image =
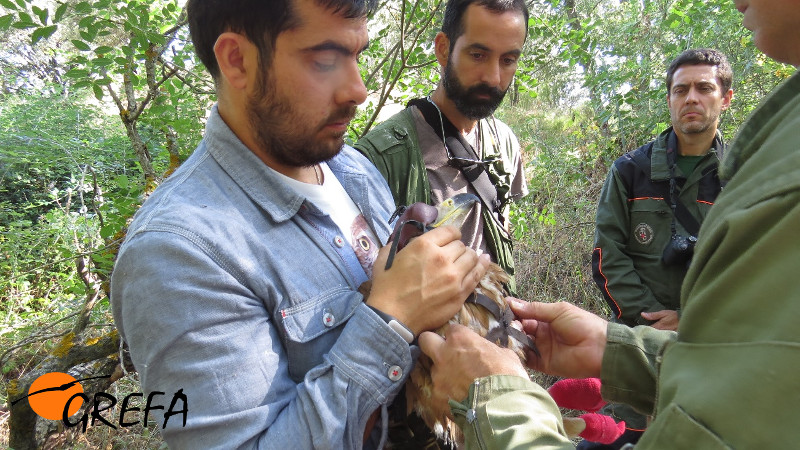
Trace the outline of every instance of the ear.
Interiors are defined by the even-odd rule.
[[[228,85],[235,89],[245,89],[252,74],[247,70],[254,70],[255,66],[248,61],[254,57],[255,46],[245,37],[240,34],[232,32],[225,32],[220,35],[217,40],[214,47],[214,51],[221,75]]]
[[[446,67],[449,61],[450,51],[450,39],[441,31],[436,34],[434,41],[435,47],[435,54],[438,62],[441,67]]]
[[[721,110],[727,110],[730,106],[733,96],[733,89],[730,89],[723,95],[722,100]]]

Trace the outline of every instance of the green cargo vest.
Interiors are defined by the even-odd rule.
[[[356,143],[354,147],[368,158],[383,175],[389,185],[397,207],[418,202],[431,203],[430,187],[425,166],[423,161],[416,129],[411,110],[407,108],[378,125]],[[511,279],[507,287],[512,295],[516,294],[512,241],[507,232],[498,225],[487,208],[481,208],[484,225],[484,236],[496,262],[510,275]],[[504,205],[504,212],[507,217],[510,185],[496,171],[493,164],[488,166],[489,175],[498,192],[498,198]]]

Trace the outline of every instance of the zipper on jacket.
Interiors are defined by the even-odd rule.
[[[488,450],[482,438],[478,424],[477,415],[478,391],[480,384],[480,380],[474,380],[474,390],[471,407],[466,413],[467,422],[473,427],[477,442],[479,448],[483,450]]]

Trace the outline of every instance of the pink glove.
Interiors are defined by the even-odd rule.
[[[587,440],[604,444],[610,444],[616,441],[625,431],[625,422],[621,421],[617,423],[612,417],[606,415],[595,413],[588,413],[578,417],[586,422],[586,428],[578,435]]]
[[[606,403],[600,395],[601,383],[599,378],[585,378],[583,379],[562,379],[552,385],[548,391],[558,406],[563,408],[595,412],[602,408]]]
[[[625,421],[617,423],[612,417],[595,413],[607,403],[600,396],[601,384],[599,378],[586,378],[584,379],[562,379],[552,385],[548,391],[559,407],[568,409],[581,410],[590,412],[575,418],[565,418],[565,427],[575,432],[581,437],[589,441],[605,444],[610,444],[617,440],[625,431]],[[585,427],[581,427],[580,420],[584,423]]]

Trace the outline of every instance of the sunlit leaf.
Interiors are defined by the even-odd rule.
[[[87,51],[91,49],[91,47],[86,43],[84,41],[73,39],[71,41],[76,48],[82,51]]]
[[[62,3],[56,10],[53,20],[54,23],[58,23],[64,16],[69,6],[67,3]]]
[[[35,44],[42,39],[45,39],[51,36],[56,30],[58,26],[52,25],[46,27],[38,28],[32,33],[31,40],[32,45]]]
[[[41,24],[43,25],[47,25],[47,20],[49,16],[49,10],[40,8],[34,5],[33,4],[32,9],[34,13],[39,19]]]
[[[98,100],[102,100],[103,96],[103,90],[101,86],[97,84],[92,84],[93,93]]]
[[[8,15],[0,16],[0,30],[8,30],[14,20],[14,15],[12,14],[6,14]]]

